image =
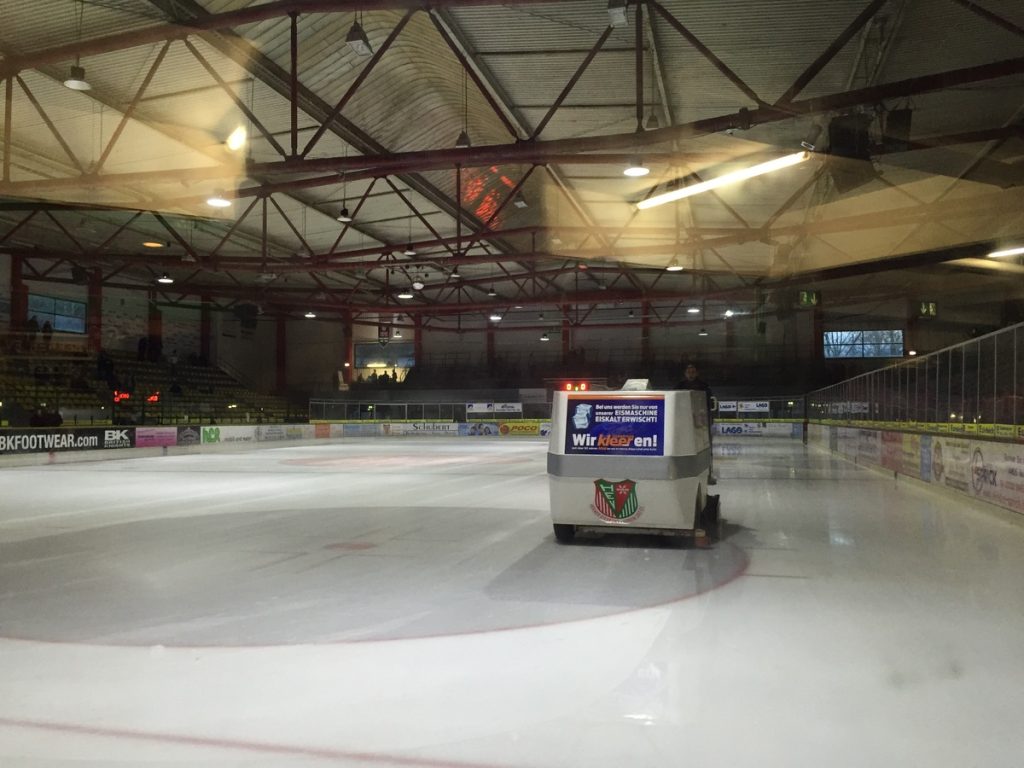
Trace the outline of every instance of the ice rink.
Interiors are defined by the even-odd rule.
[[[1024,683],[1024,525],[780,438],[717,439],[716,460],[724,523],[710,550],[655,537],[586,537],[567,547],[554,542],[549,518],[545,441],[384,437],[261,450],[0,469],[0,766],[421,766],[435,768],[581,766],[642,768],[648,766],[1021,766],[1024,750],[1019,710]]]

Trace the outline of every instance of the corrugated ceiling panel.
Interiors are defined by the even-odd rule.
[[[8,0],[2,4],[2,23],[0,27],[0,43],[5,51],[24,54],[79,40],[77,5],[65,0],[35,0],[31,2]],[[148,27],[162,21],[162,16],[153,5],[139,0],[121,0],[101,3],[87,3],[83,5],[81,40]]]
[[[470,8],[454,8],[449,10],[450,16],[464,33],[473,50],[479,53],[507,51],[537,51],[549,49],[589,49],[606,29],[608,23],[607,2],[588,0],[581,2],[529,5],[510,7],[493,6]],[[612,48],[633,45],[633,32],[630,27],[616,29],[606,44]]]

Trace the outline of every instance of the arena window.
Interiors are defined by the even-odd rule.
[[[55,332],[86,334],[86,304],[82,302],[34,294],[30,294],[28,298],[28,318],[35,316],[41,328],[48,320]]]
[[[869,358],[902,357],[904,353],[903,330],[858,330],[854,331],[824,331],[824,353],[826,358]]]

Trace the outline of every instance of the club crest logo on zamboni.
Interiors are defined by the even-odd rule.
[[[592,507],[593,511],[602,518],[614,521],[624,521],[636,515],[640,508],[636,492],[637,483],[629,479],[617,482],[600,479],[594,481],[595,489],[594,503]]]

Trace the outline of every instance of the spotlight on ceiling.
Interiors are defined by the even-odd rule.
[[[403,289],[397,294],[397,298],[402,299],[411,299],[415,296],[410,289]]]
[[[675,259],[674,259],[666,266],[665,270],[669,272],[678,272],[684,270],[683,266]]]
[[[337,221],[344,223],[349,223],[353,221],[353,218],[348,209],[347,206],[343,206],[336,218]]]
[[[547,342],[551,340],[547,332],[544,332],[540,337],[539,341],[543,342]]]
[[[471,147],[471,141],[467,130],[463,129],[458,136],[455,143],[455,147],[459,149],[467,149]]]
[[[308,319],[314,319],[318,316],[314,312],[310,310],[305,313],[304,317]]]
[[[696,184],[680,187],[665,193],[642,200],[637,204],[637,208],[642,210],[661,205],[708,191],[733,183],[787,168],[810,159],[810,154],[806,150],[763,163],[736,171]]]
[[[488,290],[487,295],[489,297],[495,297],[498,295],[493,286]]]
[[[69,77],[63,82],[64,86],[72,90],[81,91],[86,91],[91,90],[91,85],[85,80],[85,69],[81,66],[76,64],[70,67]]]
[[[407,245],[403,251],[403,255],[408,256],[415,256],[416,252],[410,241]]]
[[[426,285],[421,281],[417,280],[412,283],[412,287],[414,290],[421,291]]]
[[[607,7],[608,21],[609,26],[616,28],[628,25],[627,8],[627,0],[609,0]]]
[[[393,333],[393,338],[397,339],[401,339],[402,338],[402,334],[400,330],[401,329],[395,329]]]
[[[637,159],[633,159],[623,171],[623,174],[630,177],[642,177],[648,175],[651,170],[645,166],[641,160]]]
[[[145,241],[141,243],[143,247],[154,249],[163,248],[164,246],[163,242],[153,241]]]
[[[908,356],[915,356],[918,354],[916,350],[911,349],[907,351]]]
[[[502,320],[502,315],[496,312],[491,314],[489,319],[493,322],[498,322]]]
[[[698,331],[698,336],[702,337],[706,337],[709,335],[707,330],[705,329],[707,328],[701,328],[699,332]]]
[[[729,318],[733,317],[735,313],[730,309],[724,312],[724,317]]]
[[[358,56],[371,56],[374,52],[367,35],[357,20],[353,24],[346,37],[346,43]]]
[[[217,208],[226,208],[231,206],[231,200],[227,198],[222,190],[216,190],[206,201],[209,206]]]
[[[245,146],[247,139],[247,129],[243,126],[237,126],[228,137],[225,143],[227,148],[231,151],[236,152],[240,150]]]
[[[157,277],[157,282],[163,284],[173,284],[174,280],[168,273],[164,272],[158,279]]]
[[[700,313],[700,309],[696,307],[691,307],[686,310],[690,314],[696,314]]]
[[[459,272],[457,268],[453,268],[451,274],[450,272],[450,277],[453,279],[459,279],[461,278],[461,274]]]
[[[1020,255],[1024,255],[1024,247],[1015,247],[1015,248],[993,251],[986,255],[990,258],[1010,257]]]
[[[528,207],[528,203],[522,193],[518,193],[513,200],[513,206],[519,209],[524,209]]]

